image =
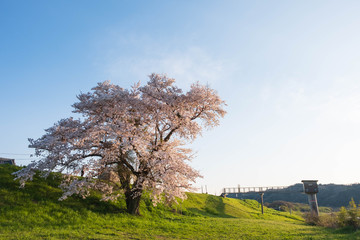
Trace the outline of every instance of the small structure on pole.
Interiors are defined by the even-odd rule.
[[[317,202],[316,193],[318,193],[318,183],[317,185],[318,180],[302,180],[304,187],[304,193],[308,195],[308,199],[311,212],[317,216],[319,216],[318,204]]]

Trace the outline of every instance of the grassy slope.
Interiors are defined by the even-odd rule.
[[[23,189],[18,188],[18,183],[12,180],[11,172],[16,171],[17,167],[0,165],[0,239],[360,239],[360,234],[356,232],[345,232],[305,225],[300,217],[265,208],[265,215],[261,214],[259,204],[253,200],[226,199],[204,194],[188,194],[188,199],[179,205],[168,207],[161,205],[154,208],[147,197],[141,204],[142,217],[131,216],[124,212],[124,200],[113,203],[99,201],[99,197],[95,195],[84,200],[76,197],[60,202],[56,200],[61,196],[61,192],[57,187],[59,183],[57,177],[45,180],[36,178]]]

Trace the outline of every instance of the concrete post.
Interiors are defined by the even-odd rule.
[[[308,196],[309,205],[312,213],[313,213],[317,216],[319,216],[319,213],[317,199],[315,192],[314,194],[307,194]]]
[[[304,187],[304,192],[308,195],[308,199],[311,212],[317,216],[319,216],[318,204],[317,202],[316,193],[318,193],[318,188],[317,181],[319,180],[302,180]]]

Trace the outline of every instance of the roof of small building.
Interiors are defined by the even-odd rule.
[[[0,157],[0,164],[7,163],[14,165],[17,165],[15,163],[15,159],[6,158]]]

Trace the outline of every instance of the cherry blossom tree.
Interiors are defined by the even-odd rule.
[[[185,93],[174,85],[175,80],[159,74],[150,74],[148,83],[142,87],[138,83],[128,90],[107,81],[100,83],[89,92],[81,94],[77,97],[79,101],[73,104],[74,112],[82,115],[79,119],[70,118],[62,119],[46,130],[45,134],[39,139],[29,139],[30,143],[29,147],[35,149],[35,155],[41,159],[30,164],[25,168],[15,173],[22,186],[39,170],[45,178],[52,171],[62,172],[64,177],[60,186],[64,192],[60,200],[64,199],[73,194],[78,194],[84,197],[88,196],[90,188],[102,191],[104,200],[114,200],[124,193],[126,201],[127,211],[138,216],[140,200],[144,190],[149,191],[155,204],[161,200],[174,201],[175,197],[186,198],[184,191],[192,189],[192,183],[200,176],[199,172],[193,169],[188,163],[193,157],[192,151],[184,146],[195,139],[202,131],[203,127],[210,128],[219,124],[219,119],[226,114],[224,108],[225,104],[213,89],[196,83],[192,85],[189,91]]]

